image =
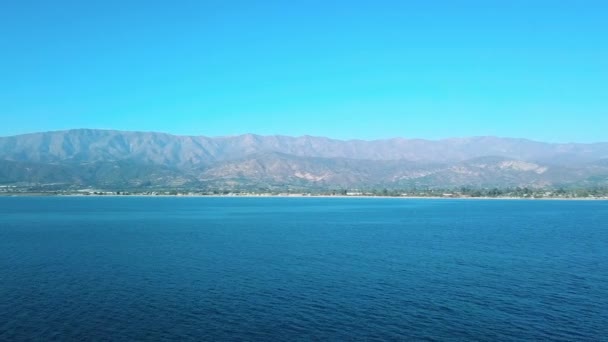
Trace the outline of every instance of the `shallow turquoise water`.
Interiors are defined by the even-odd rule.
[[[608,201],[539,201],[284,198],[129,198],[0,197],[0,340],[237,340],[404,340],[605,340],[608,335]]]

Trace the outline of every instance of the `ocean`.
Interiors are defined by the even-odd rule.
[[[546,340],[561,341],[608,341],[608,201],[483,200],[359,198],[228,198],[126,197],[0,197],[0,341],[40,340],[77,341],[190,340],[194,341],[257,340],[271,341],[314,340],[347,341],[355,340],[496,341]]]

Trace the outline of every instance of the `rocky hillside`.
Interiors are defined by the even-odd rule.
[[[354,140],[345,141],[306,136],[300,137],[247,135],[224,137],[178,136],[160,133],[111,131],[82,129],[76,130],[38,133],[0,138],[0,184],[59,184],[83,186],[160,187],[182,186],[201,187],[227,187],[232,188],[257,186],[296,187],[446,187],[465,186],[488,187],[524,186],[539,187],[572,186],[604,186],[608,184],[608,143],[584,144],[552,144],[520,139],[489,137],[455,138],[436,141],[400,138],[370,141]]]

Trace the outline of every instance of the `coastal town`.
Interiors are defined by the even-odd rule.
[[[0,185],[0,196],[31,196],[35,195],[44,196],[168,196],[191,197],[350,197],[355,198],[362,197],[425,198],[481,199],[485,198],[522,199],[589,199],[608,200],[608,188],[572,189],[547,189],[521,188],[471,188],[463,187],[456,189],[319,189],[312,190],[292,189],[188,189],[110,189],[88,188],[61,188],[37,185],[31,186]]]

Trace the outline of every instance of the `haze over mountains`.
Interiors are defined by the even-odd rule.
[[[422,187],[443,188],[466,186],[471,187],[589,187],[608,185],[608,143],[580,144],[553,144],[520,139],[489,137],[458,138],[439,140],[406,139],[400,138],[370,141],[356,140],[343,141],[320,137],[261,136],[250,134],[226,137],[180,136],[161,133],[79,129],[75,130],[37,133],[0,138],[0,183],[7,185],[55,184],[80,187],[207,187],[237,189],[250,188],[370,188],[375,187],[398,188]]]

